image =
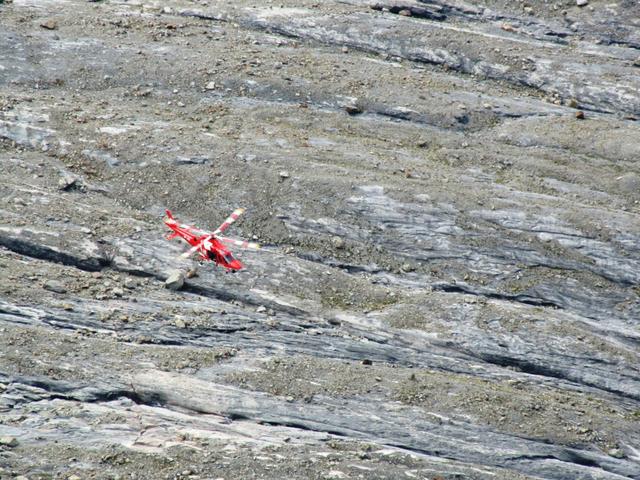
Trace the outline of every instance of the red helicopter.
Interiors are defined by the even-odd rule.
[[[244,213],[245,209],[238,208],[213,232],[209,232],[200,230],[191,226],[178,223],[169,210],[166,210],[166,217],[163,222],[174,232],[167,235],[166,239],[170,240],[179,236],[189,243],[193,247],[180,256],[182,258],[187,258],[198,252],[202,259],[208,261],[213,261],[218,265],[220,265],[228,271],[234,272],[243,268],[241,262],[235,258],[225,245],[228,244],[250,249],[260,249],[258,244],[226,237],[220,236],[224,231]]]

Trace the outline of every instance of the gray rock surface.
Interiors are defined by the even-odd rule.
[[[0,2],[0,373],[0,478],[211,478],[640,479],[640,152],[637,2],[466,2],[455,0],[222,2],[32,1]],[[240,205],[248,210],[229,234],[263,243],[262,251],[236,251],[247,268],[236,274],[177,258],[187,244],[167,240],[161,219],[167,207],[183,221],[212,230]]]

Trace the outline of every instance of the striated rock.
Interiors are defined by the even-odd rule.
[[[552,3],[368,0],[295,1],[295,7],[242,1],[141,5],[134,2],[17,2],[2,11],[0,89],[0,436],[19,439],[19,447],[0,446],[0,478],[23,472],[61,477],[84,472],[105,477],[310,478],[335,477],[602,480],[640,478],[638,414],[640,410],[639,329],[640,308],[639,131],[640,86],[635,61],[640,40],[632,9],[622,2],[583,8]],[[208,261],[186,272],[171,271],[186,243],[168,238],[162,216],[170,208],[180,221],[211,233],[239,205],[248,209],[222,236],[245,268],[232,275]],[[266,245],[260,252],[236,246],[253,235]],[[57,39],[38,25],[49,17],[58,20]]]

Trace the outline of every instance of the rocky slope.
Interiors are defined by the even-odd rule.
[[[213,479],[225,478],[640,479],[640,8],[636,1],[542,2],[385,1],[167,2],[14,0],[0,4],[0,397],[0,478]],[[247,269],[231,276],[214,267],[175,259],[185,245],[164,239],[163,209],[203,228],[214,228],[238,205],[248,209],[232,234],[264,243],[264,250],[241,254]],[[163,288],[168,273],[176,267],[192,273],[179,292]]]

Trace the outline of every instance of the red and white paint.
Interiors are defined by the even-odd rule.
[[[240,270],[243,266],[240,261],[236,259],[228,248],[224,245],[225,243],[237,246],[242,248],[255,249],[260,248],[258,244],[226,237],[218,236],[223,232],[243,214],[245,210],[242,207],[234,211],[213,233],[200,230],[188,225],[178,223],[169,210],[166,210],[166,216],[163,222],[173,231],[166,237],[169,239],[180,237],[193,247],[180,256],[183,258],[187,258],[197,252],[203,260],[212,261],[230,271],[235,271]]]

